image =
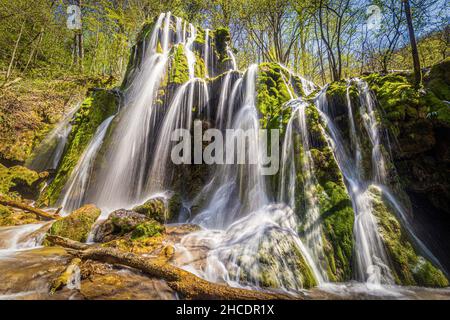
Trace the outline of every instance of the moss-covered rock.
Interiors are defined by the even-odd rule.
[[[393,268],[392,273],[397,284],[402,285],[414,285],[434,287],[445,287],[449,285],[449,282],[445,275],[429,261],[420,255],[414,247],[409,239],[407,232],[401,225],[388,201],[382,195],[381,191],[376,187],[373,186],[367,191],[370,192],[375,215],[377,219],[379,232],[391,260]]]
[[[260,286],[266,288],[288,288],[305,289],[313,287],[317,285],[317,281],[310,267],[297,246],[290,237],[285,234],[274,229],[270,231],[265,240],[261,241],[254,257],[244,254],[237,257],[234,263],[240,266],[238,275],[231,273],[231,277],[238,277],[244,282],[256,283]],[[289,271],[285,270],[288,265]]]
[[[316,189],[322,222],[323,238],[323,246],[326,259],[326,265],[328,269],[328,278],[332,281],[346,281],[351,279],[352,273],[351,265],[354,243],[353,235],[354,213],[351,200],[347,191],[344,180],[333,154],[323,134],[323,124],[317,110],[313,105],[309,105],[306,110],[307,127],[311,138],[310,150],[314,165],[314,171],[317,182]],[[301,183],[302,179],[298,179],[300,187],[303,188]],[[295,199],[303,204],[305,200]],[[304,195],[301,191],[299,195]]]
[[[8,168],[0,164],[0,194],[6,196],[18,198],[21,196],[28,198],[33,198],[37,196],[39,192],[41,182],[48,176],[48,172],[39,173],[21,166],[15,166]]]
[[[84,101],[78,112],[76,114],[72,126],[72,130],[69,136],[67,145],[54,179],[44,191],[41,195],[38,201],[38,205],[45,206],[50,206],[55,204],[64,186],[71,174],[84,150],[87,146],[94,135],[99,125],[107,118],[112,115],[117,111],[118,103],[118,98],[114,92],[106,90],[96,90],[89,95]]]
[[[450,57],[437,64],[432,66],[428,74],[425,75],[424,79],[425,85],[430,91],[434,93],[438,99],[443,100],[450,101]]]
[[[100,215],[101,210],[94,205],[88,204],[74,211],[68,216],[61,219],[53,223],[53,224],[47,234],[54,235],[64,237],[76,241],[82,242],[86,242],[88,236],[95,222]]]
[[[169,219],[168,212],[166,204],[166,200],[163,198],[154,198],[147,200],[144,204],[134,207],[132,210],[148,217],[149,218],[156,220],[160,222],[164,222]]]
[[[158,222],[154,220],[150,220],[138,225],[134,230],[132,233],[132,239],[135,239],[152,237],[161,235],[164,231],[165,229],[163,225],[162,225]]]
[[[291,99],[289,92],[289,88],[287,87],[282,74],[285,70],[276,63],[264,63],[259,65],[257,80],[257,108],[261,115],[260,120],[262,128],[269,129],[280,129],[283,131],[289,119],[291,112],[290,108],[283,108],[284,104]]]

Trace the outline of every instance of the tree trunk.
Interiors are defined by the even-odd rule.
[[[407,23],[410,42],[411,46],[412,54],[414,68],[415,84],[417,88],[421,85],[422,79],[420,61],[418,51],[415,35],[412,19],[412,15],[409,0],[403,0],[405,7],[405,11]]]
[[[20,32],[16,41],[15,44],[11,58],[6,75],[5,79],[5,83],[7,83],[10,76],[13,68],[14,62],[18,47],[20,41],[23,34],[23,31],[25,26],[25,22],[24,20],[21,26]]]
[[[55,245],[70,249],[68,252],[85,260],[87,259],[94,260],[115,265],[122,265],[137,269],[150,276],[165,280],[170,288],[176,291],[185,299],[218,299],[222,300],[251,299],[263,300],[268,299],[292,299],[293,297],[284,294],[249,290],[231,287],[226,285],[211,283],[198,277],[191,273],[170,264],[162,259],[142,257],[136,254],[121,251],[113,248],[109,248],[85,244],[61,237],[47,235],[46,240]]]

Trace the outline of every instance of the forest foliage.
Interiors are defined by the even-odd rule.
[[[130,49],[141,26],[162,12],[169,11],[193,23],[209,28],[228,27],[231,32],[233,46],[236,50],[240,67],[244,68],[251,62],[279,62],[321,84],[334,80],[357,75],[365,72],[412,69],[411,49],[405,9],[405,3],[409,4],[422,67],[426,67],[445,59],[448,54],[449,32],[447,1],[405,0],[313,0],[306,1],[284,0],[193,0],[189,1],[175,0],[34,0],[0,0],[0,83],[8,83],[19,77],[55,78],[73,76],[111,76],[120,78],[125,70]],[[72,4],[80,5],[82,15],[82,29],[80,33],[67,28],[67,7]],[[76,34],[81,34],[81,51],[77,50]]]

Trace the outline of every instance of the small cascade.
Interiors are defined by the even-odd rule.
[[[314,263],[320,271],[320,274],[316,276],[320,284],[327,280],[327,269],[324,262],[325,260],[322,241],[322,232],[320,220],[320,210],[316,187],[317,183],[315,175],[314,163],[310,149],[310,138],[306,120],[306,107],[309,105],[300,98],[288,102],[288,106],[292,108],[293,112],[286,129],[285,139],[283,143],[281,170],[281,180],[278,197],[279,201],[285,202],[293,209],[300,212],[303,208],[297,208],[296,202],[297,194],[296,178],[299,171],[303,176],[303,192],[305,201],[303,217],[300,220],[299,224],[304,231],[302,238],[310,254],[313,258]],[[301,142],[301,156],[295,154],[295,137],[300,134]],[[301,166],[297,168],[295,158],[300,157]]]
[[[361,165],[362,157],[360,144],[358,136],[356,130],[352,104],[350,93],[351,85],[351,81],[347,81],[346,96],[347,104],[348,118],[350,130],[350,138],[351,148],[353,149],[354,155],[355,163],[357,167],[358,174],[362,170]]]
[[[49,223],[38,223],[34,224],[29,224],[17,226],[5,227],[0,227],[0,255],[4,254],[8,254],[15,251],[20,250],[33,248],[41,245],[44,237],[47,230],[50,225]]]
[[[317,90],[317,86],[311,81],[306,79],[303,77],[299,76],[302,84],[302,88],[303,90],[305,95],[308,96],[316,90]]]
[[[185,49],[186,57],[188,62],[189,78],[192,79],[195,77],[195,69],[196,57],[194,52],[193,51],[193,45],[195,41],[197,34],[197,32],[195,28],[192,24],[189,24],[189,36],[187,40],[186,41]]]
[[[176,43],[184,43],[185,41],[185,36],[184,29],[182,23],[182,18],[178,17],[175,18],[176,24]]]
[[[210,62],[210,46],[209,29],[206,29],[205,31],[205,35],[204,54],[205,74],[205,78],[209,78]]]
[[[34,152],[35,156],[26,161],[25,165],[31,169],[39,172],[51,169],[55,169],[57,168],[63,153],[67,140],[72,128],[71,121],[75,113],[79,110],[81,103],[77,103],[75,107],[67,113],[59,123],[43,140],[39,145]]]
[[[355,215],[354,229],[355,245],[356,280],[366,282],[373,286],[377,286],[381,284],[394,284],[389,265],[389,261],[379,234],[376,219],[373,214],[372,202],[371,195],[368,188],[372,182],[361,179],[364,175],[360,172],[360,167],[356,165],[354,158],[350,156],[345,146],[344,141],[338,129],[331,119],[326,94],[326,87],[319,94],[315,101],[320,114],[328,129],[325,133],[334,152],[337,163],[348,185],[348,191],[351,198]]]
[[[219,101],[217,108],[216,119],[216,127],[220,129],[224,129],[226,124],[225,122],[226,120],[227,113],[231,111],[230,110],[225,108],[228,107],[227,101],[228,102],[230,88],[231,78],[231,72],[227,72],[224,79],[223,79],[220,96]]]
[[[172,140],[172,133],[177,129],[185,129],[190,131],[193,123],[193,110],[196,105],[198,109],[197,114],[199,115],[208,110],[208,106],[209,96],[207,83],[203,79],[193,78],[181,86],[177,91],[169,107],[169,109],[160,128],[156,146],[153,158],[153,163],[150,172],[148,181],[152,183],[147,187],[151,194],[157,192],[161,192],[167,189],[172,177],[170,171],[170,154],[174,144],[168,142]],[[190,156],[185,155],[188,159],[190,162]]]
[[[368,83],[360,79],[355,79],[359,93],[361,109],[360,107],[362,120],[372,144],[372,168],[375,182],[384,183],[386,182],[386,161],[382,153],[382,147],[380,139],[379,121],[377,121],[375,110],[376,103],[373,94],[369,88]]]
[[[227,53],[230,58],[231,58],[232,64],[232,70],[238,70],[237,65],[236,59],[234,54],[232,50],[228,47],[227,48]]]
[[[85,201],[86,193],[89,189],[89,183],[93,168],[98,152],[102,146],[105,135],[111,123],[115,116],[110,116],[100,124],[86,149],[83,153],[79,160],[63,190],[61,204],[64,213],[68,213],[80,207]]]

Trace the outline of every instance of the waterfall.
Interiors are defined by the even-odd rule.
[[[208,201],[205,206],[191,221],[204,227],[202,231],[192,233],[185,236],[177,247],[177,251],[180,256],[176,263],[182,267],[211,281],[225,281],[231,285],[240,286],[268,285],[289,290],[298,290],[306,284],[306,280],[300,270],[299,262],[300,256],[312,270],[312,277],[320,277],[320,273],[315,266],[314,259],[298,236],[296,231],[298,224],[297,217],[289,207],[282,204],[271,204],[267,193],[265,180],[259,162],[255,164],[227,164],[218,166],[211,181],[200,194],[207,194]],[[228,105],[229,112],[233,109],[236,102],[240,105],[228,127],[237,130],[249,130],[248,145],[245,155],[254,159],[259,157],[261,150],[259,131],[259,120],[256,108],[256,87],[257,65],[251,65],[244,77],[237,80],[233,86]],[[205,266],[199,267],[195,262],[199,245],[207,248]],[[242,101],[238,102],[237,95],[242,96]],[[225,154],[232,153],[228,148]],[[222,108],[227,107],[224,102]]]
[[[364,175],[360,172],[361,168],[355,164],[355,160],[349,154],[346,148],[342,137],[331,117],[326,95],[327,87],[321,91],[316,99],[316,104],[320,114],[327,127],[328,131],[324,131],[334,152],[335,158],[348,186],[348,191],[351,198],[355,216],[354,228],[355,246],[356,280],[367,282],[372,285],[389,284],[393,284],[394,282],[389,266],[389,261],[379,234],[376,219],[373,214],[372,201],[370,192],[367,190],[372,181],[366,181],[362,179]]]
[[[231,76],[231,72],[227,72],[224,79],[223,78],[222,84],[219,101],[217,108],[216,119],[216,127],[220,129],[224,129],[225,124],[225,118],[228,112],[232,112],[230,111],[232,110],[226,109],[227,103],[229,96],[230,84]]]
[[[322,237],[322,230],[320,220],[320,211],[319,202],[317,197],[318,193],[315,186],[318,184],[315,175],[315,171],[314,164],[310,149],[310,138],[306,120],[306,107],[309,105],[300,98],[295,100],[291,100],[287,105],[293,109],[291,117],[286,128],[285,138],[283,142],[281,170],[281,180],[278,197],[279,201],[285,202],[293,209],[297,211],[302,209],[297,207],[296,202],[296,182],[297,172],[301,172],[303,176],[303,193],[305,200],[304,213],[299,223],[305,231],[302,237],[307,248],[314,261],[316,267],[320,272],[317,277],[320,284],[327,280],[327,269],[324,262],[325,258],[323,250]],[[295,153],[295,138],[298,133],[293,130],[298,130],[301,140],[301,156]],[[296,168],[295,157],[300,157],[301,166]]]
[[[114,116],[110,116],[100,124],[85,151],[84,151],[66,184],[63,190],[61,203],[64,213],[68,213],[78,208],[83,204],[86,197],[86,193],[89,188],[89,184],[92,173],[92,170],[99,150],[103,143],[104,138],[111,122],[114,118]]]
[[[232,50],[228,47],[227,48],[227,53],[230,58],[231,58],[232,64],[232,70],[237,70],[237,64],[236,59],[234,55]]]
[[[177,17],[175,18],[176,22],[176,42],[179,43],[184,43],[185,39],[184,38],[184,31],[182,24],[182,19],[179,17]]]
[[[171,15],[167,13],[159,16],[151,35],[149,45],[146,51],[148,56],[142,63],[138,72],[132,81],[131,87],[125,92],[124,105],[116,119],[114,131],[111,140],[115,142],[108,147],[107,158],[109,165],[99,176],[99,182],[91,200],[102,208],[109,209],[114,209],[133,204],[140,199],[146,184],[148,165],[151,161],[152,137],[155,133],[157,122],[157,113],[154,106],[160,83],[164,75],[168,58]],[[158,40],[162,45],[163,53],[157,53]]]
[[[32,158],[26,161],[25,165],[31,169],[40,172],[46,170],[57,168],[63,153],[67,140],[72,128],[71,121],[75,113],[79,110],[81,103],[77,103],[75,107],[67,113],[54,129],[48,134],[38,146],[34,152],[35,156]]]
[[[195,41],[197,34],[197,32],[195,28],[192,24],[189,24],[190,35],[189,36],[186,42],[185,49],[186,57],[188,62],[189,78],[192,79],[195,77],[195,69],[196,57],[194,52],[193,51],[193,45]]]
[[[209,69],[210,56],[209,46],[210,48],[209,41],[210,43],[209,36],[209,29],[206,29],[205,31],[205,35],[204,54],[205,72],[205,78],[209,78]]]
[[[166,190],[169,186],[171,175],[169,171],[171,167],[169,163],[169,157],[174,144],[170,143],[172,134],[175,129],[185,129],[190,131],[193,120],[193,115],[194,101],[199,108],[198,113],[208,109],[207,105],[209,100],[208,87],[204,79],[193,78],[181,86],[177,91],[161,126],[157,139],[157,143],[153,158],[153,162],[148,179],[149,183],[148,188],[150,194]]]
[[[372,145],[372,167],[374,178],[376,182],[385,183],[386,181],[386,166],[384,157],[382,154],[380,138],[379,121],[377,121],[375,111],[375,101],[372,93],[367,83],[360,79],[355,79],[359,93],[361,108],[361,116]]]

